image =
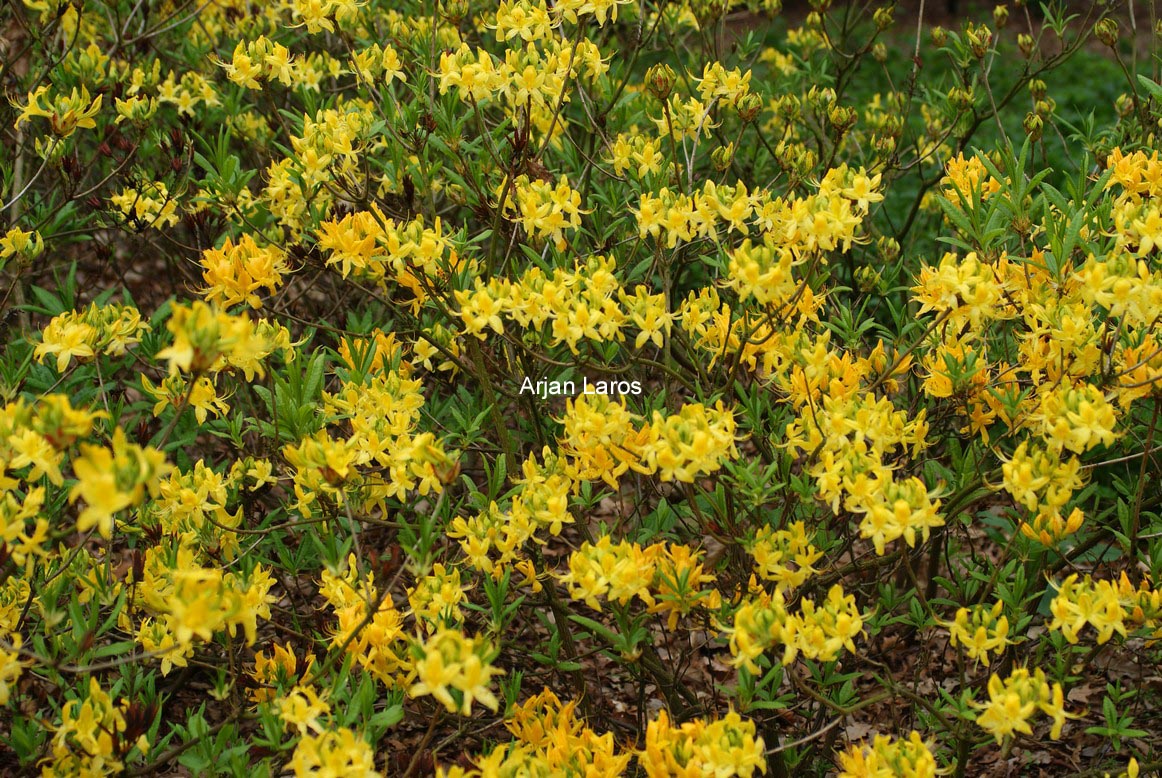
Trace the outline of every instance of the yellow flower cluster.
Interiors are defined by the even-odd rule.
[[[197,107],[211,108],[221,106],[221,102],[213,86],[213,82],[200,73],[187,69],[179,78],[175,78],[175,73],[170,70],[165,80],[158,85],[158,101],[164,104],[174,105],[179,115],[193,116]]]
[[[543,180],[529,180],[528,176],[522,174],[510,183],[507,178],[500,186],[500,193],[509,188],[515,189],[516,204],[519,210],[519,220],[527,235],[539,242],[551,239],[557,251],[564,251],[567,245],[565,230],[575,230],[581,226],[581,195],[569,185],[567,177],[561,176],[555,186]],[[512,201],[506,201],[503,206],[508,210]]]
[[[946,253],[937,267],[924,267],[912,292],[924,312],[932,311],[944,319],[941,338],[921,359],[928,373],[924,387],[929,396],[953,398],[967,421],[963,429],[990,441],[990,426],[1001,423],[1011,432],[1028,431],[1011,455],[1002,455],[1003,487],[1028,514],[1020,524],[1024,536],[1050,547],[1082,528],[1085,514],[1068,503],[1084,481],[1080,456],[1098,446],[1114,444],[1120,436],[1118,425],[1133,401],[1150,395],[1162,375],[1162,353],[1153,330],[1162,306],[1162,275],[1143,259],[1155,249],[1162,219],[1156,213],[1162,189],[1157,182],[1162,173],[1158,156],[1114,150],[1106,160],[1106,192],[1113,216],[1080,226],[1080,239],[1105,248],[1081,258],[1054,256],[1046,224],[1031,224],[1028,257],[971,252],[962,257]],[[953,185],[967,198],[962,207],[973,208],[1008,185],[991,174],[982,159],[957,157],[948,164],[945,193],[956,203]],[[1017,349],[1014,364],[988,359],[993,323],[1016,332]],[[1063,219],[1062,213],[1053,210],[1045,219]]]
[[[550,333],[549,346],[567,345],[576,355],[580,341],[609,342],[624,340],[624,330],[630,325],[638,329],[634,348],[640,348],[649,342],[660,348],[670,331],[675,316],[666,309],[664,294],[650,294],[648,288],[638,285],[630,295],[617,279],[615,262],[611,257],[592,255],[575,263],[572,271],[557,267],[549,277],[538,267],[531,268],[516,282],[494,278],[486,284],[478,278],[472,290],[456,290],[454,294],[466,333],[484,340],[486,329],[503,334],[506,322],[513,322],[531,336],[543,332]]]
[[[618,778],[626,774],[631,754],[616,752],[613,733],[598,734],[588,728],[576,714],[577,701],[573,700],[563,704],[551,690],[546,688],[515,708],[505,724],[516,740],[496,748],[489,755],[476,759],[474,769],[455,767],[438,770],[437,775],[443,778],[488,778],[492,776],[513,775],[544,777],[554,775],[566,778]]]
[[[293,21],[292,27],[305,27],[308,34],[331,33],[336,32],[336,22],[341,30],[354,22],[359,16],[359,4],[354,0],[290,0],[286,5]]]
[[[944,196],[955,204],[959,204],[961,195],[970,206],[974,201],[974,197],[978,192],[980,201],[986,200],[1001,190],[1001,183],[989,173],[987,168],[978,156],[973,156],[967,159],[961,153],[947,162],[944,176],[940,183],[944,190]]]
[[[754,571],[760,579],[774,582],[778,590],[785,591],[796,588],[817,572],[813,565],[824,556],[809,540],[804,521],[794,521],[786,529],[776,530],[769,526],[763,526],[748,544],[747,549],[754,559],[755,564]]]
[[[796,329],[791,333],[784,332],[770,315],[737,308],[733,311],[713,287],[704,288],[697,293],[691,292],[680,306],[676,316],[693,345],[707,357],[710,369],[726,358],[737,358],[740,364],[762,376],[774,379],[782,389],[792,394],[796,403],[806,402],[806,396],[796,384],[809,374],[819,375],[819,360],[826,362],[826,350],[808,352],[806,346],[808,337],[802,327],[808,321],[817,320],[817,312],[823,302],[822,296],[817,296],[805,282],[797,290],[794,311],[797,315]],[[827,339],[830,334],[825,332],[822,338]],[[799,373],[792,377],[789,372]]]
[[[537,37],[548,29],[538,20],[536,7],[524,5],[519,19],[515,14],[514,5],[500,7],[493,26],[499,35],[527,38],[525,45],[506,47],[504,60],[496,60],[486,50],[463,43],[441,55],[438,72],[440,94],[446,94],[454,88],[460,100],[476,106],[499,96],[508,114],[515,118],[526,112],[533,126],[541,133],[547,133],[555,121],[555,132],[559,131],[564,118],[555,110],[559,101],[568,101],[567,81],[583,74],[594,80],[604,76],[607,68],[598,46],[586,37],[574,43],[553,36]]]
[[[732,626],[726,630],[730,636],[730,649],[735,667],[744,667],[751,673],[761,672],[755,660],[768,649],[780,643],[785,647],[781,662],[790,665],[800,653],[808,659],[830,662],[837,658],[841,649],[855,652],[854,639],[863,632],[863,618],[855,603],[854,596],[845,594],[841,584],[836,584],[829,590],[826,600],[819,606],[810,597],[801,600],[799,613],[788,613],[782,591],[777,589],[773,595],[761,590],[757,596],[744,600],[735,612]]]
[[[241,489],[253,492],[265,485],[276,483],[270,461],[238,459],[227,473],[219,473],[199,459],[190,470],[171,471],[168,478],[161,481],[158,496],[142,508],[141,516],[143,525],[150,527],[155,525],[182,544],[204,549],[226,560],[233,560],[238,552],[239,537],[229,529],[242,525],[242,512],[239,504]],[[238,506],[230,512],[228,505]]]
[[[292,86],[295,82],[296,68],[289,51],[283,44],[271,41],[264,36],[260,36],[251,42],[239,41],[234,50],[231,62],[218,62],[224,69],[229,80],[248,89],[260,90],[262,87],[258,80],[276,80],[285,86]]]
[[[61,470],[66,454],[75,442],[89,434],[95,420],[105,414],[72,407],[66,395],[51,394],[40,397],[32,404],[22,398],[7,404],[0,412],[0,543],[17,565],[24,566],[29,558],[43,555],[51,524],[42,511],[48,494],[43,485],[36,485],[43,477],[58,488],[65,482]],[[0,637],[9,629],[3,618],[4,609],[0,605]],[[23,579],[8,577],[13,583]]]
[[[644,472],[648,474],[657,472],[662,481],[675,480],[692,484],[697,476],[717,471],[725,460],[736,457],[736,424],[733,411],[725,408],[721,400],[711,409],[699,403],[687,403],[675,414],[664,415],[659,411],[654,411],[648,441],[642,448]]]
[[[754,205],[745,185],[741,183],[734,186],[719,186],[709,180],[692,197],[680,192],[672,192],[667,186],[655,194],[643,193],[637,209],[633,212],[637,219],[639,234],[642,238],[649,236],[671,249],[680,241],[689,242],[696,238],[716,240],[719,219],[728,220],[733,228],[746,232],[746,220],[753,215]]]
[[[365,100],[338,100],[335,107],[317,110],[314,116],[303,114],[301,135],[290,136],[292,155],[271,163],[266,172],[267,184],[262,194],[262,201],[290,236],[297,238],[313,230],[318,221],[318,215],[327,213],[334,200],[333,192],[345,182],[347,186],[363,178],[360,170],[362,155],[374,145],[370,130],[375,120],[373,103]]]
[[[793,277],[793,268],[803,263],[804,259],[784,244],[778,244],[771,234],[767,232],[761,245],[753,245],[750,239],[746,239],[729,254],[728,276],[724,284],[734,290],[743,302],[752,296],[761,306],[774,305],[774,310],[783,316],[782,307],[795,301],[797,289],[802,282]]]
[[[441,491],[455,463],[456,455],[447,453],[442,444],[432,433],[416,431],[423,400],[421,381],[403,376],[409,368],[395,369],[343,382],[335,393],[324,393],[324,409],[335,422],[349,424],[350,434],[339,440],[332,439],[330,432],[321,430],[311,437],[284,448],[284,455],[295,470],[296,507],[305,516],[315,515],[312,505],[319,494],[329,495],[337,504],[349,494],[360,495],[364,511],[376,507],[383,511],[386,499],[401,498],[413,490],[422,495]]]
[[[298,660],[289,645],[276,644],[272,644],[272,650],[269,658],[263,650],[255,651],[255,668],[248,673],[257,687],[249,692],[251,699],[257,703],[275,701],[277,688],[290,685],[295,680],[312,674],[315,658],[313,652],[306,655],[305,666],[300,676],[298,669]]]
[[[517,740],[535,750],[535,755],[567,776],[622,776],[631,757],[627,754],[616,754],[613,733],[598,735],[587,727],[576,715],[577,702],[573,700],[563,704],[555,693],[546,688],[514,709],[511,718],[504,724]]]
[[[1003,613],[1004,603],[998,600],[990,609],[979,605],[970,609],[963,607],[958,609],[952,622],[944,623],[950,634],[950,644],[953,646],[962,645],[971,659],[982,662],[986,667],[990,664],[989,654],[996,653],[999,657],[1011,642],[1008,637],[1009,629],[1008,619]]]
[[[188,304],[182,303],[175,304],[166,325],[174,339],[172,344],[158,353],[157,358],[167,360],[170,375],[184,372],[198,376],[217,373],[233,369],[240,369],[249,381],[256,375],[265,376],[263,361],[277,350],[293,353],[289,332],[281,325],[272,323],[264,319],[252,320],[244,315],[232,315],[199,300]]]
[[[197,641],[210,642],[219,631],[234,636],[241,627],[248,646],[256,642],[258,619],[270,619],[270,606],[275,600],[270,591],[275,582],[268,571],[255,564],[248,574],[224,571],[221,566],[204,566],[198,562],[199,553],[191,546],[180,544],[174,549],[159,546],[148,549],[144,555],[142,578],[132,588],[135,606],[146,614],[134,631],[131,626],[129,612],[121,612],[122,628],[134,632],[142,647],[161,656],[161,673],[166,676],[173,667],[186,667]]]
[[[600,477],[613,488],[617,489],[617,479],[629,469],[648,475],[658,474],[662,481],[676,480],[691,484],[697,476],[717,471],[724,461],[736,456],[736,425],[733,411],[724,407],[720,400],[712,409],[698,403],[687,403],[675,414],[664,415],[656,410],[650,423],[636,426],[642,419],[626,409],[624,398],[616,401],[602,395],[582,396],[567,401],[561,452],[569,459],[569,472],[578,481]]]
[[[1039,514],[1037,521],[1042,526],[1054,526],[1052,516],[1058,516],[1076,489],[1082,485],[1080,463],[1075,455],[1066,460],[1061,460],[1060,451],[1023,441],[1002,466],[1003,486],[1019,505]]]
[[[8,705],[13,689],[29,662],[21,658],[20,650],[23,642],[22,636],[18,633],[10,635],[3,635],[8,630],[0,628],[0,636],[9,643],[10,649],[4,646],[0,646],[0,705]]]
[[[707,103],[716,98],[736,101],[742,96],[750,92],[751,71],[743,72],[739,69],[726,70],[719,61],[705,64],[702,77],[697,79],[699,95],[702,101]]]
[[[259,247],[249,235],[244,235],[236,244],[228,237],[220,248],[205,250],[202,255],[203,278],[208,286],[202,294],[209,303],[219,303],[225,308],[244,302],[252,308],[262,308],[262,301],[256,292],[264,286],[272,295],[277,291],[287,270],[285,253],[275,246]]]
[[[518,37],[525,42],[546,39],[553,34],[554,21],[543,1],[534,3],[527,0],[501,0],[495,14],[495,22],[487,24],[487,28],[495,30],[496,41],[508,41]]]
[[[640,178],[657,173],[661,170],[665,159],[664,152],[664,139],[646,136],[643,132],[618,133],[608,150],[609,160],[615,173],[620,176],[631,170]]]
[[[289,765],[293,769],[296,778],[379,778],[380,774],[374,767],[374,751],[365,739],[346,727],[341,727],[335,730],[328,730],[316,735],[309,734],[303,737],[296,746]]]
[[[1152,588],[1147,581],[1142,581],[1138,587],[1133,587],[1124,571],[1117,581],[1095,580],[1088,574],[1081,580],[1077,574],[1072,574],[1061,583],[1049,608],[1054,616],[1049,629],[1060,630],[1071,643],[1077,643],[1081,631],[1087,624],[1098,631],[1097,642],[1103,644],[1109,641],[1116,632],[1125,638],[1130,630],[1145,628],[1157,631],[1162,621],[1162,590]]]
[[[914,456],[926,446],[927,425],[923,411],[911,421],[885,397],[878,398],[866,393],[833,395],[824,396],[822,407],[788,424],[786,446],[792,451],[814,453],[815,461],[809,471],[816,480],[819,498],[831,503],[832,510],[838,512],[841,502],[844,510],[863,516],[860,522],[861,536],[873,541],[877,554],[883,555],[887,543],[903,537],[910,547],[915,545],[918,532],[926,541],[931,528],[941,526],[944,518],[939,514],[940,500],[933,501],[925,484],[916,477],[901,479],[894,477],[887,463],[894,451],[911,449]]]
[[[80,775],[106,775],[120,773],[125,766],[124,760],[133,749],[142,754],[149,750],[148,738],[142,732],[131,742],[122,741],[121,735],[127,731],[126,714],[131,703],[123,699],[120,704],[115,704],[108,692],[102,689],[96,678],[90,677],[85,699],[69,699],[62,707],[60,724],[56,726],[51,745],[51,754],[40,762],[42,778],[61,778]]]
[[[337,573],[325,568],[321,576],[320,593],[334,611],[337,622],[332,638],[332,646],[346,646],[346,653],[352,656],[359,666],[390,688],[405,687],[415,675],[408,653],[408,639],[404,630],[403,615],[396,610],[390,597],[382,597],[375,584],[374,573],[368,572],[360,581],[358,564],[353,553],[348,558],[345,571]]]
[[[162,452],[155,449],[128,442],[122,429],[118,426],[113,432],[111,448],[82,443],[79,455],[73,459],[72,464],[77,481],[69,493],[69,502],[74,504],[79,497],[86,503],[77,518],[77,532],[86,532],[95,527],[103,538],[108,539],[112,536],[115,514],[127,508],[142,505],[146,492],[155,497],[160,490],[160,481],[171,468]]]
[[[674,630],[679,616],[687,614],[698,605],[715,609],[721,602],[716,589],[703,589],[701,585],[715,582],[715,575],[704,571],[699,552],[686,546],[661,542],[643,548],[638,544],[624,541],[614,544],[608,535],[604,535],[595,543],[586,542],[569,557],[569,572],[558,577],[568,587],[573,600],[582,600],[594,610],[601,611],[601,599],[625,605],[635,597],[645,604],[651,613],[668,613],[668,627]]]
[[[1053,719],[1050,739],[1059,738],[1067,716],[1063,708],[1064,696],[1060,683],[1050,684],[1046,679],[1044,672],[1038,667],[1032,675],[1026,668],[1017,668],[1005,680],[995,674],[991,676],[988,683],[989,702],[977,706],[981,711],[976,718],[976,723],[996,738],[997,743],[1016,733],[1033,735],[1029,719],[1039,710]]]
[[[460,604],[466,599],[461,580],[461,570],[457,567],[449,567],[441,563],[434,563],[431,572],[419,578],[413,586],[407,589],[408,602],[411,607],[411,612],[418,626],[423,630],[430,633],[442,627],[454,627],[463,623],[463,613]]]
[[[456,516],[448,530],[448,536],[459,541],[467,560],[475,569],[498,576],[504,567],[517,560],[524,545],[530,540],[541,542],[536,533],[546,529],[554,536],[560,533],[563,524],[572,523],[573,518],[568,509],[568,495],[573,491],[574,481],[567,473],[565,461],[546,447],[542,452],[543,464],[531,455],[522,465],[522,477],[515,480],[519,491],[513,496],[508,511],[501,511],[494,501],[487,509],[470,518]]]
[[[554,8],[565,20],[573,24],[578,24],[582,16],[592,15],[600,28],[610,21],[617,21],[618,6],[630,4],[631,0],[563,0],[554,4]]]
[[[105,416],[103,412],[74,408],[66,395],[52,394],[39,397],[32,405],[22,398],[7,404],[0,415],[0,488],[8,489],[17,486],[19,482],[7,476],[6,470],[16,471],[31,466],[31,470],[22,480],[31,483],[46,475],[55,486],[62,486],[63,480],[60,469],[65,453],[75,441],[89,434],[94,421]]]
[[[431,695],[451,713],[470,714],[473,702],[478,702],[493,711],[498,709],[498,700],[489,688],[492,677],[504,673],[490,664],[498,652],[482,637],[468,638],[459,629],[441,629],[421,644],[414,644],[412,650],[416,680],[408,689],[408,695],[412,697]]]
[[[389,85],[394,81],[406,82],[407,78],[402,69],[402,64],[397,51],[393,46],[376,43],[351,55],[352,68],[366,83]]]
[[[35,116],[49,119],[49,130],[60,139],[69,137],[78,129],[91,129],[96,127],[95,116],[99,113],[104,95],[98,94],[96,98],[91,98],[87,88],[83,84],[79,92],[75,86],[69,95],[62,93],[50,96],[50,85],[41,85],[33,92],[28,93],[27,100],[16,119],[14,125],[18,130]]]
[[[308,735],[308,729],[321,734],[325,728],[319,719],[330,714],[331,707],[312,685],[298,685],[276,700],[274,706],[287,729],[294,728],[301,735]]]
[[[159,230],[176,225],[180,220],[177,198],[170,193],[166,184],[161,181],[150,181],[133,188],[125,188],[119,193],[110,196],[109,200],[112,206],[126,219],[126,223],[135,230],[139,231],[150,228]]]
[[[852,243],[861,240],[857,234],[871,204],[884,198],[878,191],[880,176],[868,177],[864,170],[852,170],[844,165],[827,171],[815,193],[805,197],[773,198],[768,190],[760,189],[750,193],[741,181],[733,186],[717,185],[712,181],[705,182],[701,190],[687,195],[664,188],[656,194],[643,193],[636,214],[640,237],[652,236],[668,248],[699,238],[718,241],[718,224],[746,235],[753,229],[771,238],[771,244],[802,259],[814,253],[849,249]],[[748,273],[748,261],[745,256],[737,263],[740,270]]]
[[[220,418],[229,413],[229,404],[218,393],[213,380],[207,374],[195,378],[191,384],[186,377],[180,374],[166,375],[158,385],[154,385],[145,374],[141,374],[142,389],[156,400],[153,410],[154,416],[159,416],[166,407],[178,408],[187,407],[193,408],[199,424],[203,423],[210,414]]]
[[[1098,445],[1111,445],[1116,438],[1113,429],[1117,421],[1114,410],[1099,389],[1091,384],[1074,385],[1070,382],[1064,381],[1051,390],[1042,392],[1039,411],[1034,417],[1041,425],[1041,435],[1051,447],[1057,450],[1064,448],[1080,455]]]
[[[918,732],[912,730],[906,739],[896,739],[883,735],[876,735],[871,743],[856,744],[839,754],[839,778],[935,778],[940,772],[934,756]]]
[[[914,299],[921,303],[919,314],[934,311],[946,316],[950,324],[959,327],[967,324],[975,330],[991,319],[1011,315],[1000,308],[1006,290],[1002,280],[1001,270],[981,260],[975,251],[961,258],[951,252],[945,252],[937,268],[925,265],[921,270],[917,283],[912,289]]]
[[[326,266],[338,265],[344,279],[350,276],[385,287],[388,278],[414,295],[413,310],[417,310],[428,294],[424,281],[438,282],[460,269],[462,264],[438,217],[431,227],[426,226],[422,215],[404,224],[386,217],[374,203],[371,210],[346,215],[340,220],[328,220],[321,223],[316,233],[319,249],[324,252]]]
[[[709,720],[697,718],[675,726],[664,709],[647,725],[644,748],[639,755],[639,764],[649,778],[701,778],[705,776],[748,778],[758,772],[766,774],[766,762],[763,739],[755,735],[755,724],[732,710],[721,719]]]
[[[37,230],[26,231],[18,227],[11,227],[0,239],[0,270],[4,269],[8,260],[14,256],[20,257],[25,263],[30,262],[42,253],[44,248],[44,239]]]
[[[34,355],[38,360],[55,355],[57,371],[62,374],[72,359],[87,360],[101,354],[112,356],[122,356],[129,346],[136,344],[150,328],[148,323],[142,321],[138,310],[134,306],[114,304],[98,305],[94,302],[83,311],[68,311],[54,317],[42,332],[41,342],[35,348]]]

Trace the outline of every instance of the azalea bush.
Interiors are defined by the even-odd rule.
[[[944,23],[878,3],[780,10],[777,2],[578,0],[286,0],[280,3],[23,0],[2,10],[0,197],[0,403],[0,764],[12,775],[720,776],[1138,775],[1162,767],[1162,502],[1159,412],[1162,407],[1162,95],[1151,23],[1114,4],[1003,5]]]

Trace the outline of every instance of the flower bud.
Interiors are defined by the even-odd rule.
[[[761,111],[763,107],[763,99],[757,94],[752,92],[748,92],[737,97],[735,101],[735,107],[742,121],[747,122],[754,121]]]
[[[933,43],[940,48],[947,44],[947,31],[943,28],[939,26],[936,26],[932,28],[930,35]]]
[[[1034,113],[1030,112],[1026,116],[1023,122],[1023,128],[1026,135],[1031,141],[1036,142],[1040,140],[1042,136],[1044,123],[1041,117]]]
[[[872,147],[876,154],[883,156],[892,154],[896,150],[897,144],[897,139],[893,136],[875,135],[872,139]]]
[[[664,63],[655,65],[647,71],[645,82],[646,88],[650,95],[663,102],[669,97],[677,76],[669,65]]]
[[[993,12],[993,17],[994,23],[998,30],[1005,27],[1009,19],[1009,11],[1007,5],[1003,4],[994,7]]]
[[[974,95],[970,87],[953,87],[949,92],[948,96],[951,104],[958,110],[966,110],[972,107],[974,100]]]
[[[887,58],[887,49],[885,45],[882,41],[879,41],[874,44],[871,51],[872,56],[877,62],[884,63]]]
[[[1028,87],[1031,96],[1035,101],[1044,99],[1046,95],[1047,89],[1046,83],[1040,79],[1033,79],[1029,82]]]
[[[808,98],[815,107],[828,107],[836,101],[836,94],[834,89],[827,87],[820,89],[816,87],[812,87],[808,94]]]
[[[900,256],[900,245],[898,241],[889,236],[882,236],[877,239],[876,243],[877,249],[885,266],[894,262]]]
[[[470,9],[468,0],[442,0],[441,5],[441,14],[446,21],[453,25],[457,25],[467,16]]]
[[[1019,34],[1017,40],[1018,46],[1022,53],[1026,58],[1030,57],[1035,47],[1035,42],[1031,35],[1025,34]]]
[[[1107,17],[1096,23],[1094,29],[1094,34],[1103,44],[1112,48],[1116,45],[1119,33],[1119,26],[1115,19]]]
[[[970,23],[965,30],[965,34],[970,46],[973,55],[978,59],[983,59],[989,49],[992,39],[992,31],[985,25],[977,25]]]
[[[878,31],[883,31],[889,28],[893,23],[892,14],[894,8],[892,5],[887,7],[881,7],[876,10],[873,17],[874,22]]]
[[[859,291],[866,294],[875,291],[878,287],[882,279],[881,273],[871,266],[862,266],[857,269],[855,273],[855,278]]]
[[[733,143],[716,148],[712,151],[711,156],[712,163],[716,171],[721,173],[727,170],[731,165],[734,158],[735,151]]]
[[[828,121],[835,129],[840,134],[844,133],[855,123],[857,116],[854,108],[849,106],[833,105],[828,112]]]
[[[1034,107],[1035,113],[1040,116],[1045,117],[1052,115],[1056,107],[1055,99],[1050,98],[1036,101]]]
[[[1133,112],[1134,108],[1132,99],[1129,95],[1122,93],[1115,101],[1115,110],[1121,118],[1128,118]]]

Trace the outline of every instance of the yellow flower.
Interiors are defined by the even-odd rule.
[[[575,600],[583,600],[591,609],[602,611],[600,598],[626,605],[635,595],[649,606],[655,603],[648,589],[654,575],[654,554],[646,555],[638,544],[621,541],[615,545],[609,535],[602,535],[596,543],[584,542],[581,548],[570,555],[569,572],[560,576],[560,580],[569,587],[571,597]]]
[[[368,743],[348,728],[342,727],[336,730],[303,737],[296,747],[290,762],[296,778],[378,778],[381,774],[374,769],[374,752]]]
[[[1005,680],[996,675],[991,676],[988,683],[989,703],[975,706],[983,710],[977,717],[977,724],[994,736],[999,745],[1005,738],[1018,733],[1032,735],[1029,719],[1039,710],[1054,719],[1050,735],[1051,740],[1059,738],[1066,718],[1070,717],[1063,709],[1063,690],[1059,683],[1049,684],[1043,671],[1038,668],[1032,676],[1026,668],[1017,668]]]
[[[19,255],[29,262],[41,254],[44,248],[44,240],[38,231],[25,231],[16,226],[7,231],[0,239],[0,270],[4,267],[10,257]]]
[[[755,571],[761,579],[775,582],[777,588],[781,590],[796,588],[818,571],[812,565],[822,557],[822,553],[809,541],[804,521],[795,521],[786,529],[777,531],[768,526],[760,528],[747,548],[755,562]]]
[[[111,538],[114,522],[114,514],[126,508],[142,504],[146,490],[155,497],[158,492],[160,480],[171,468],[161,451],[128,443],[123,430],[118,426],[114,431],[111,449],[82,443],[80,456],[73,460],[73,468],[78,481],[69,494],[69,503],[75,503],[78,498],[83,498],[85,505],[77,519],[77,531],[84,533],[95,526],[104,539]]]
[[[513,186],[520,215],[520,221],[528,235],[538,241],[551,238],[557,251],[563,251],[567,244],[564,235],[565,229],[577,229],[581,223],[581,194],[570,187],[567,177],[561,175],[555,187],[544,181],[531,181],[523,175],[516,179]],[[500,186],[500,191],[510,184],[506,181]]]
[[[203,293],[208,302],[220,302],[225,308],[243,302],[254,308],[262,308],[262,301],[256,293],[263,286],[272,294],[277,290],[287,269],[284,252],[272,245],[261,249],[249,235],[244,235],[236,245],[229,237],[220,249],[208,249],[202,253],[201,263],[204,269],[203,277],[209,287]]]
[[[250,691],[251,698],[256,702],[269,702],[275,698],[275,690],[271,687],[282,681],[288,681],[296,677],[299,662],[289,645],[273,644],[271,657],[267,657],[264,651],[255,651],[255,668],[249,674],[259,687]],[[308,667],[313,661],[313,656],[308,658]]]
[[[125,711],[128,704],[124,699],[119,706],[114,704],[110,695],[102,689],[96,678],[90,677],[86,699],[71,699],[63,705],[61,716],[61,724],[57,727],[51,743],[51,756],[46,758],[45,773],[71,775],[106,775],[120,773],[124,765],[122,758],[134,746],[144,753],[150,745],[143,734],[133,743],[122,743],[120,736],[126,729]]]
[[[694,719],[677,726],[672,725],[664,708],[647,726],[644,748],[639,752],[639,763],[649,778],[714,776],[718,778],[750,778],[757,771],[766,774],[766,762],[763,739],[755,735],[756,730],[754,722],[744,719],[733,710],[718,720]]]
[[[939,773],[934,756],[917,731],[911,731],[907,739],[896,739],[883,735],[876,735],[871,744],[855,744],[839,755],[839,778],[935,778]]]
[[[11,651],[0,647],[0,705],[8,705],[13,685],[18,679],[29,662],[20,658],[19,650],[22,645],[22,636],[17,632],[6,638],[12,647]]]
[[[645,447],[643,460],[651,470],[656,468],[662,481],[675,480],[688,483],[694,482],[696,476],[717,471],[725,461],[737,456],[734,413],[720,401],[711,409],[697,403],[685,404],[678,413],[666,416],[655,410],[651,426],[651,443]]]
[[[964,608],[958,609],[953,621],[943,624],[950,631],[950,645],[963,645],[970,658],[982,662],[985,666],[989,666],[989,653],[994,652],[999,656],[1011,642],[1008,638],[1009,625],[1007,617],[1003,615],[1003,602],[998,601],[988,611],[982,606],[977,606],[972,609]]]
[[[498,700],[489,688],[491,678],[504,672],[490,665],[496,651],[481,637],[469,638],[457,629],[441,629],[426,641],[413,647],[415,659],[415,671],[418,681],[410,686],[408,693],[412,698],[431,694],[451,713],[470,714],[472,703],[477,701],[494,712],[498,709]]]
[[[330,714],[330,706],[317,692],[313,686],[296,686],[284,696],[279,698],[275,703],[279,716],[288,728],[294,727],[300,735],[306,735],[309,729],[321,734],[325,729],[319,719]]]
[[[80,92],[74,87],[70,95],[58,95],[52,102],[42,107],[40,102],[47,94],[49,86],[42,86],[28,94],[28,101],[15,121],[15,127],[19,128],[33,117],[43,117],[49,119],[51,132],[60,138],[66,138],[79,128],[93,128],[97,125],[94,119],[100,109],[103,97],[100,93],[96,98],[91,100],[87,87],[82,86]]]

